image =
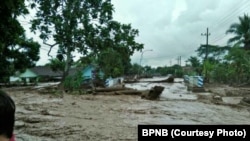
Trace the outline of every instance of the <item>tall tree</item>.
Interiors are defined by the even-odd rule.
[[[110,0],[41,0],[35,0],[35,3],[31,4],[32,8],[36,7],[38,4],[38,10],[36,14],[37,18],[32,20],[32,26],[31,28],[34,33],[37,29],[41,32],[40,37],[44,42],[44,43],[50,47],[50,51],[53,47],[57,46],[59,47],[58,56],[57,56],[60,60],[65,59],[65,66],[63,75],[63,79],[68,75],[69,69],[72,64],[73,52],[76,51],[86,54],[90,48],[91,51],[94,48],[98,47],[94,40],[98,33],[96,27],[101,25],[112,19],[112,13],[113,7]],[[55,43],[48,43],[48,39],[52,39]]]
[[[136,50],[142,49],[144,45],[136,43],[134,39],[138,34],[138,30],[132,29],[130,25],[124,25],[112,20],[113,5],[111,4],[111,0],[42,0],[35,0],[36,4],[30,4],[34,7],[38,5],[39,10],[36,15],[36,19],[32,20],[32,25],[31,29],[35,32],[37,30],[41,31],[40,37],[44,42],[44,43],[50,47],[50,51],[55,45],[59,47],[58,55],[57,57],[65,60],[64,78],[67,76],[69,69],[72,64],[72,52],[77,51],[84,55],[88,55],[89,53],[94,54],[94,58],[97,58],[100,53],[108,48],[111,48],[117,51],[121,56],[123,65],[130,61],[130,56]],[[48,39],[53,39],[54,43],[48,45]]]
[[[130,57],[135,51],[139,51],[143,48],[143,44],[138,43],[135,41],[135,37],[139,35],[139,31],[137,29],[133,29],[131,25],[132,24],[122,24],[116,21],[110,20],[112,21],[107,22],[107,24],[101,27],[99,27],[100,31],[99,40],[99,46],[98,51],[94,50],[97,54],[101,53],[101,52],[111,48],[110,52],[111,51],[113,51],[119,54],[118,58],[113,58],[121,60],[121,64],[124,66],[120,67],[121,72],[127,73],[129,71],[130,65]]]
[[[25,6],[24,1],[25,0],[9,0],[7,1],[1,1],[0,4],[0,19],[1,17],[0,26],[0,66],[1,66],[0,73],[0,81],[5,82],[9,81],[8,80],[9,76],[13,75],[15,71],[22,70],[23,70],[28,67],[34,66],[36,61],[39,59],[39,55],[38,57],[40,45],[32,40],[33,39],[27,39],[25,36],[25,31],[17,19],[18,16],[28,14],[28,11]]]
[[[137,29],[133,29],[131,25],[132,24],[122,24],[116,21],[110,21],[105,28],[102,28],[102,33],[105,33],[100,37],[104,37],[104,46],[106,47],[110,47],[120,54],[120,56],[122,63],[124,67],[124,72],[126,72],[129,70],[130,66],[130,57],[135,51],[139,51],[143,49],[143,44],[138,43],[135,41],[135,37],[139,35],[139,31]]]
[[[236,35],[235,36],[229,39],[228,42],[229,43],[234,43],[234,45],[238,44],[239,45],[244,45],[242,46],[246,49],[250,49],[250,17],[246,14],[243,15],[245,16],[239,17],[239,23],[235,23],[230,26],[230,28],[226,31],[227,35],[229,33]]]

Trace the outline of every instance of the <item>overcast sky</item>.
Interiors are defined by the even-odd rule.
[[[201,33],[205,33],[208,26],[210,32],[209,41],[210,44],[225,45],[229,36],[224,33],[232,23],[238,22],[238,16],[242,16],[245,12],[249,14],[250,10],[250,0],[111,0],[115,7],[115,11],[113,16],[115,20],[126,24],[131,23],[132,27],[139,30],[139,35],[136,39],[137,42],[143,43],[145,47],[142,61],[142,65],[161,66],[172,65],[177,63],[177,57],[182,55],[182,65],[184,65],[187,58],[192,55],[196,55],[195,50],[202,44],[206,44],[206,37],[201,35]],[[42,45],[43,49],[41,49],[41,58],[37,64],[41,65],[48,62],[47,52],[44,45]],[[137,52],[132,57],[132,63],[140,63],[141,52]],[[33,37],[33,38],[38,40],[37,35],[33,35],[29,33],[26,34]],[[56,53],[55,49],[52,54]],[[152,51],[145,51],[146,50],[154,50]]]

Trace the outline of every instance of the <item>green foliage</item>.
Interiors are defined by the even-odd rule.
[[[191,66],[194,68],[199,67],[201,64],[198,58],[196,57],[191,56],[187,61],[190,62]]]
[[[208,57],[212,57],[217,60],[223,58],[223,57],[228,51],[229,49],[230,51],[230,47],[228,46],[222,46],[208,45]],[[206,52],[206,45],[201,45],[196,51],[198,55],[198,56],[202,56],[204,59]]]
[[[97,61],[100,67],[101,67],[104,72],[106,78],[111,76],[112,77],[116,77],[120,76],[124,74],[124,69],[122,61],[120,54],[116,51],[112,49],[108,49],[106,50],[101,52],[98,57],[98,61]]]
[[[74,75],[70,75],[66,77],[64,82],[63,83],[65,89],[71,92],[77,90],[79,90],[83,82],[83,79],[81,71],[79,71]]]
[[[135,63],[133,64],[131,64],[127,72],[126,71],[126,75],[136,75],[141,72],[143,71],[143,69],[139,64]]]
[[[231,74],[233,74],[232,78],[236,83],[240,83],[246,81],[248,81],[250,76],[250,51],[243,50],[243,49],[238,47],[233,47],[227,56],[225,56],[225,58],[230,64]]]
[[[27,39],[25,36],[25,32],[23,28],[20,24],[17,19],[17,16],[22,15],[28,14],[28,11],[25,6],[24,1],[25,0],[20,0],[12,1],[14,0],[9,0],[7,1],[1,1],[0,4],[0,19],[1,17],[0,26],[0,36],[1,34],[0,43],[0,67],[1,65],[0,74],[0,81],[3,82],[7,82],[9,78],[9,76],[13,75],[15,71],[22,71],[28,67],[31,67],[35,65],[35,60],[36,62],[39,58],[38,53],[39,55],[39,51],[40,45],[36,42],[35,42],[31,39]]]
[[[239,23],[233,23],[230,27],[226,32],[227,34],[230,33],[235,35],[235,36],[229,39],[228,42],[229,44],[233,44],[233,46],[237,46],[244,45],[242,46],[246,49],[250,49],[250,18],[246,13],[245,15],[241,17],[240,15],[239,19]]]
[[[206,76],[208,80],[209,80],[209,79],[211,76],[211,74],[214,69],[216,63],[215,63],[211,61],[208,60],[210,59],[207,60],[203,62],[203,68],[204,66],[203,71],[204,76]]]
[[[181,66],[179,65],[172,65],[174,66],[166,67],[168,66],[161,67],[157,67],[154,72],[157,74],[159,74],[163,76],[165,76],[169,74],[171,74],[175,76],[176,77],[182,77],[183,75],[183,70]]]
[[[203,67],[203,74],[207,69],[208,73],[208,77],[209,77],[214,81],[218,82],[234,84],[249,83],[250,79],[250,51],[249,53],[250,45],[250,18],[249,16],[245,14],[245,15],[241,17],[240,15],[239,19],[239,23],[233,23],[230,27],[226,32],[227,33],[233,34],[236,35],[228,40],[229,45],[234,46],[232,47],[227,46],[223,47],[209,45],[208,50],[208,59],[203,62],[204,69]],[[197,51],[199,56],[205,56],[206,50],[206,45],[201,45],[198,49]]]
[[[122,24],[116,21],[115,21],[110,20],[106,25],[99,28],[100,32],[100,35],[95,43],[98,43],[98,49],[93,51],[98,53],[97,54],[104,52],[108,49],[109,50],[113,50],[119,54],[119,62],[120,60],[123,65],[123,67],[124,68],[120,69],[121,73],[128,73],[130,68],[130,57],[135,51],[139,51],[143,49],[143,44],[138,43],[135,41],[135,37],[139,35],[139,31],[135,29],[134,30],[130,24]]]
[[[173,66],[169,68],[172,70],[174,70],[174,73],[169,73],[172,74],[176,77],[181,77],[182,79],[183,75],[183,70],[181,66],[179,65],[173,65]]]
[[[182,67],[178,65],[174,65],[169,67],[166,66],[162,67],[153,68],[149,66],[142,67],[138,64],[134,64],[130,67],[128,75],[135,75],[139,73],[140,71],[142,76],[153,76],[157,75],[158,77],[158,75],[165,76],[169,74],[172,74],[176,76],[177,77],[182,77],[184,73]]]
[[[65,60],[64,79],[67,75],[70,67],[73,64],[72,59],[73,58],[72,54],[75,50],[83,54],[87,54],[89,50],[94,50],[98,49],[101,42],[95,39],[99,37],[99,28],[106,24],[106,23],[112,19],[112,13],[113,7],[110,0],[67,0],[63,1],[59,0],[34,0],[35,3],[31,4],[31,7],[38,7],[39,9],[36,14],[36,18],[31,21],[32,23],[31,30],[34,32],[38,30],[40,31],[40,38],[45,42],[50,39],[54,40],[54,44],[49,47],[59,46],[58,54],[57,56],[60,61]]]
[[[59,59],[55,58],[54,59],[50,59],[50,62],[45,65],[48,66],[54,71],[59,71],[57,70],[62,71],[63,71],[65,66],[65,61],[62,60],[61,62]]]
[[[204,62],[204,66],[205,66],[208,72],[208,76],[214,81],[222,83],[238,84],[245,83],[249,83],[250,77],[250,51],[242,49],[243,48],[238,47],[234,47],[229,50],[228,54],[224,57],[222,62],[216,61],[211,58],[208,61]]]
[[[36,19],[32,20],[32,31],[34,32],[38,30],[41,32],[40,37],[42,39],[46,42],[50,39],[54,40],[55,44],[49,46],[52,47],[59,45],[58,58],[60,61],[64,59],[65,61],[64,76],[66,76],[72,63],[72,52],[76,51],[84,55],[89,57],[90,54],[96,61],[101,60],[98,65],[106,68],[107,75],[116,76],[123,74],[128,68],[130,61],[130,56],[137,50],[141,50],[144,45],[135,42],[135,37],[139,34],[138,30],[132,28],[130,24],[123,24],[112,20],[113,6],[110,0],[63,0],[65,1],[57,0],[35,0],[35,3],[31,4],[31,7],[38,7],[39,9],[36,15]],[[116,53],[105,61],[102,56],[107,53],[106,50],[112,50]],[[110,59],[114,59],[118,60],[117,63],[110,63]],[[84,58],[79,62],[84,62]],[[96,57],[102,58],[100,60]],[[107,62],[109,64],[103,64]],[[78,61],[78,66],[80,65]],[[92,61],[91,59],[87,59]]]
[[[186,75],[201,75],[202,70],[202,66],[200,60],[196,57],[190,56],[192,57],[188,58],[187,62],[189,62],[192,68],[192,72],[190,72]]]
[[[146,77],[152,77],[155,72],[156,71],[152,68],[150,67],[152,66],[145,66],[143,69],[143,75]]]
[[[232,70],[227,63],[219,63],[221,64],[216,64],[214,67],[213,71],[211,73],[211,80],[221,83],[227,83],[231,80],[229,79],[232,78]]]

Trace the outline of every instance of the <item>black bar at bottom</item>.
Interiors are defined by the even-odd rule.
[[[153,140],[162,141],[166,141],[170,140],[177,141],[190,139],[207,140],[226,140],[230,139],[240,141],[250,141],[250,125],[138,125],[138,141]]]

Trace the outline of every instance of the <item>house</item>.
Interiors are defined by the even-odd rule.
[[[94,65],[89,65],[83,68],[71,68],[69,71],[69,76],[75,76],[79,77],[78,74],[79,72],[83,79],[83,84],[87,84],[88,85],[92,83],[93,81],[91,80],[94,80],[94,83],[98,84],[103,81],[102,85],[104,85],[107,87],[111,87],[113,86],[122,84],[123,80],[125,80],[121,77],[117,78],[112,78],[110,77],[104,81],[103,82],[104,77],[104,73],[101,69]],[[38,67],[29,68],[25,70],[26,71],[18,75],[18,77],[25,81],[27,83],[47,82],[50,81],[60,81],[62,77],[63,73],[62,71],[54,71],[48,66],[36,66]],[[96,77],[101,78],[99,79],[95,79]]]
[[[101,69],[93,65],[89,65],[82,70],[83,79],[86,80],[95,79],[95,76],[97,76],[102,79],[104,78],[104,72],[101,71]],[[123,84],[121,83],[125,80],[124,79],[123,77],[113,78],[110,77],[106,79],[105,82],[105,86],[107,87],[111,87],[116,85]]]
[[[62,79],[63,72],[61,71],[54,71],[48,66],[36,66],[38,67],[30,68],[26,69],[25,72],[22,73],[17,76],[26,82],[26,83],[30,83],[54,81],[60,81],[61,77]],[[89,65],[82,69],[80,68],[71,68],[69,71],[69,76],[71,76],[75,75],[79,72],[81,73],[83,80],[85,80],[88,84],[90,79],[95,79],[95,77],[99,77],[100,79],[104,79],[104,72],[96,66],[94,65]],[[110,87],[111,86],[115,86],[113,85],[120,84],[123,80],[123,78],[108,78],[106,81],[106,86]]]
[[[54,81],[58,81],[62,78],[63,72],[61,71],[54,71],[48,66],[37,66],[35,67],[26,69],[25,72],[22,73],[17,76],[23,80],[28,83],[33,82],[37,82]],[[83,79],[91,79],[93,78],[95,73],[97,73],[96,71],[99,70],[98,72],[98,76],[101,78],[104,78],[104,74],[103,72],[93,65],[89,65],[83,69],[75,68],[71,68],[69,71],[69,75],[75,75],[78,71],[82,71],[82,75]]]
[[[28,83],[33,82],[44,81],[42,82],[47,81],[51,81],[60,80],[62,77],[63,72],[61,71],[54,71],[48,66],[37,66],[35,67],[26,69],[25,72],[22,73],[18,76],[21,78],[26,82]]]
[[[93,65],[89,65],[82,70],[82,75],[83,79],[93,79],[96,75],[100,77],[99,78],[103,79],[104,77],[104,73],[97,67]]]

